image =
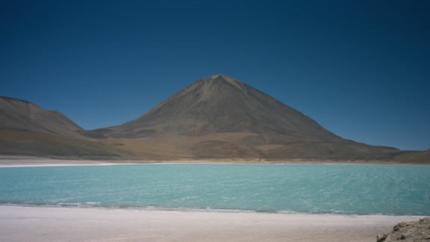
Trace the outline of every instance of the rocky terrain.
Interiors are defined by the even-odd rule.
[[[400,223],[393,227],[393,231],[387,234],[379,235],[377,237],[377,242],[392,242],[396,241],[413,242],[426,242],[430,241],[430,217],[428,217],[418,220],[420,221],[408,222],[404,222]]]

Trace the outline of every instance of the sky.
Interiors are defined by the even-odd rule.
[[[220,73],[233,77],[254,87],[299,110],[340,136],[369,144],[393,146],[403,149],[430,149],[430,23],[430,1],[396,0],[379,1],[375,0],[351,1],[340,0],[274,1],[270,0],[158,1],[43,1],[0,0],[0,95],[29,100],[47,109],[61,111],[86,130],[116,125],[137,118],[165,99],[196,80]]]

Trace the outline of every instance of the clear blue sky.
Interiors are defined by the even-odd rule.
[[[335,1],[249,1],[218,0],[209,1],[29,1],[9,0],[0,2],[0,94],[29,100],[49,109],[61,111],[87,130],[118,124],[136,118],[167,97],[194,81],[218,73],[226,74],[249,84],[300,110],[337,134],[347,138],[371,144],[382,144],[408,149],[429,149],[430,143],[430,1],[393,0]]]

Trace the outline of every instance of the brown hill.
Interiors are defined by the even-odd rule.
[[[41,107],[28,101],[6,97],[0,97],[0,128],[5,129],[14,129],[31,131],[43,133],[78,137],[82,135],[83,131],[79,126],[59,112],[43,110]]]
[[[400,152],[395,148],[370,146],[341,138],[322,127],[316,122],[302,113],[276,100],[270,96],[246,84],[222,75],[215,75],[206,80],[200,80],[170,98],[136,120],[118,126],[91,131],[92,136],[119,139],[139,156],[157,159],[184,158],[227,158],[250,159],[345,159],[349,160],[364,159],[391,159]]]
[[[121,153],[110,145],[107,145],[90,139],[85,136],[85,132],[76,124],[61,113],[53,111],[48,111],[28,101],[6,97],[0,97],[0,154],[43,156],[55,156],[75,158],[110,158],[119,157]]]

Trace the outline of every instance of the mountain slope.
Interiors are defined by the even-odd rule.
[[[45,110],[38,106],[28,101],[16,99],[8,97],[0,97],[0,129],[14,129],[25,130],[44,133],[61,135],[72,136],[82,136],[83,131],[79,126],[59,112]]]
[[[90,139],[85,136],[85,131],[72,121],[62,114],[58,112],[48,111],[28,101],[6,97],[0,97],[0,154],[17,155],[46,156],[55,156],[75,158],[112,158],[121,156],[121,152],[114,147]]]
[[[141,156],[161,159],[166,158],[215,158],[266,159],[390,159],[398,153],[397,149],[386,147],[376,147],[358,143],[341,138],[320,126],[319,124],[300,112],[278,101],[266,94],[246,84],[222,75],[215,75],[206,80],[200,80],[170,98],[136,120],[118,126],[91,131],[92,136],[122,139],[125,145]]]

